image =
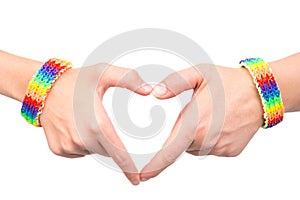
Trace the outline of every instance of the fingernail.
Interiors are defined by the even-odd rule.
[[[167,89],[165,85],[166,84],[158,84],[160,85],[156,85],[154,88],[152,94],[153,92],[154,96],[160,97],[161,96],[165,95],[167,93]]]
[[[141,181],[144,182],[150,179],[148,178],[141,178]]]
[[[152,91],[152,87],[150,85],[146,84],[147,85],[142,86],[143,91],[146,93],[148,93]]]
[[[132,184],[134,185],[138,185],[139,184],[139,180],[138,179],[134,179],[133,181],[132,179]]]

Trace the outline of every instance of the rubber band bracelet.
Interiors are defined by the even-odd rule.
[[[260,96],[263,107],[264,113],[264,122],[262,126],[264,128],[270,128],[278,124],[283,120],[284,112],[284,107],[281,96],[280,91],[272,71],[267,62],[264,61],[260,58],[248,58],[250,59],[240,60],[240,67],[247,68],[253,78],[255,84],[257,89]]]
[[[56,81],[64,72],[72,67],[72,63],[65,60],[57,59],[58,58],[53,58],[44,63],[43,65],[36,73],[33,77],[29,83],[23,102],[21,110],[21,115],[25,118],[27,122],[35,126],[39,127],[41,126],[40,121],[40,116],[42,113],[45,103],[46,98],[50,90]]]

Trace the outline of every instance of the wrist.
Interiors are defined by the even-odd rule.
[[[264,112],[264,122],[262,126],[264,128],[271,128],[279,123],[283,120],[284,112],[284,107],[281,95],[277,83],[276,79],[273,74],[269,64],[260,58],[248,58],[240,61],[240,67],[247,69],[251,75],[254,83],[256,87],[261,100],[262,105]]]
[[[241,86],[243,91],[242,104],[247,106],[247,108],[245,108],[251,112],[254,117],[255,114],[256,121],[259,128],[263,123],[264,121],[264,112],[263,107],[260,96],[254,82],[253,83],[253,78],[250,74],[247,69],[243,68],[239,68],[241,69],[237,69],[240,71],[240,75],[236,78],[239,78],[240,88]]]
[[[46,62],[43,65],[35,74],[33,78],[31,79],[22,104],[21,114],[29,123],[35,126],[41,126],[40,121],[40,116],[44,108],[46,99],[51,89],[64,72],[71,68],[72,68],[72,63],[65,60],[55,58],[51,58]]]
[[[281,67],[279,67],[283,64],[282,61],[276,61],[274,62],[270,62],[269,65],[277,81],[279,89],[280,89],[282,98],[283,104],[285,108],[285,112],[290,112],[294,110],[293,107],[293,99],[291,99],[290,89],[289,89],[292,85],[290,84],[292,83],[286,80],[290,80],[286,77],[285,76],[286,72],[282,70],[288,70],[287,68]]]
[[[43,64],[42,62],[35,61],[31,60],[27,60],[24,64],[24,70],[21,70],[19,78],[17,82],[16,81],[15,89],[12,90],[12,98],[16,99],[18,101],[22,102],[24,98],[26,91],[30,81],[33,77],[37,71]]]

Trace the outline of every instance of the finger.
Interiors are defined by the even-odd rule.
[[[200,156],[200,151],[198,150],[194,150],[192,151],[185,151],[188,153],[195,156]]]
[[[86,147],[88,150],[89,154],[96,154],[101,155],[107,157],[109,157],[109,155],[102,145],[97,141],[93,141],[91,144],[91,142],[86,145],[88,147]]]
[[[137,71],[131,69],[118,67],[114,66],[109,66],[107,70],[105,72],[103,76],[107,77],[108,87],[119,87],[126,88],[137,93],[141,95],[148,95],[152,92],[152,87],[143,80],[140,76]]]
[[[179,116],[169,137],[163,147],[154,157],[143,169],[140,174],[140,179],[143,181],[147,180],[156,176],[173,163],[186,151],[192,142],[195,136],[196,131],[198,122],[197,118],[199,117],[197,110],[197,105],[193,99],[183,111],[181,115]]]
[[[199,150],[195,150],[191,151],[187,151],[187,153],[188,153],[195,156],[199,156],[212,155],[217,156],[224,157],[224,153],[219,153],[221,152],[215,151],[213,150],[208,153],[205,151],[204,152]]]
[[[82,141],[84,146],[83,148],[90,154],[98,154],[107,157],[109,157],[108,153],[106,151],[102,145],[93,137],[83,135],[81,138]],[[98,128],[94,130],[90,130],[93,134],[97,134],[99,130],[99,128]],[[99,125],[95,124],[95,127]],[[96,121],[95,123],[97,123]]]
[[[177,72],[171,74],[153,88],[152,94],[156,97],[160,99],[165,99],[173,97],[185,91],[190,89],[194,89],[199,85],[200,85],[203,80],[196,68],[192,67],[191,68],[185,69],[181,71]]]
[[[79,155],[86,156],[84,155],[89,155],[92,153],[90,151],[81,149],[78,149],[71,152],[67,152],[71,155]]]
[[[70,154],[64,157],[71,158],[81,158],[85,156],[86,155],[74,154]]]
[[[50,149],[54,154],[65,157],[70,157],[70,158],[79,156],[80,157],[87,155],[91,154],[90,153],[81,143],[82,143],[80,139],[75,140],[74,137],[70,136],[70,132],[66,132],[59,130],[57,127],[49,126],[48,125],[47,130],[44,126],[44,130],[48,145]]]
[[[99,99],[97,98],[98,100],[95,101],[95,110],[98,122],[99,122],[99,129],[100,133],[98,135],[99,146],[102,145],[105,150],[112,158],[115,162],[121,169],[130,182],[134,185],[138,185],[140,181],[139,179],[139,175],[136,167],[132,159],[126,149],[124,145],[121,141],[114,128],[106,112]]]

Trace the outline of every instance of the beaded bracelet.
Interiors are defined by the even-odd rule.
[[[263,107],[264,113],[264,122],[262,126],[264,128],[271,128],[279,123],[283,120],[284,112],[284,108],[282,100],[279,89],[274,76],[272,72],[271,68],[269,68],[268,63],[264,61],[260,58],[248,58],[250,59],[241,60],[239,64],[242,67],[248,69],[248,70],[253,78],[255,84],[257,89],[260,96]]]
[[[67,61],[55,58],[53,58],[48,61],[38,70],[29,83],[23,102],[21,110],[21,115],[25,118],[27,122],[35,126],[40,127],[40,116],[44,107],[46,98],[50,90],[54,84],[57,79],[67,70],[72,67],[72,63]]]

